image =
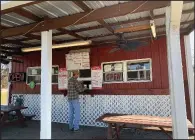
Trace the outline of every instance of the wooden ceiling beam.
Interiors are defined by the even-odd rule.
[[[110,26],[115,26],[125,24],[132,24],[138,22],[145,22],[151,20],[151,18],[149,17],[145,17],[143,18],[135,19],[124,21],[113,23],[107,25]],[[76,32],[81,32],[91,30],[103,28],[105,27],[103,25],[99,25],[97,26],[86,28],[78,29],[72,31]],[[152,18],[156,20],[161,18],[165,18],[165,14],[160,14],[162,15],[157,15]],[[182,14],[188,14],[194,12],[194,8],[192,9],[183,11]]]
[[[146,30],[150,29],[150,25],[149,24],[147,25],[134,26],[130,27],[120,28],[115,30],[114,33],[119,33],[132,32]]]
[[[114,31],[110,25],[106,23],[103,19],[101,19],[97,21],[99,22],[99,23],[105,27],[103,28],[105,28],[111,32],[112,33],[114,33]]]
[[[131,2],[121,3],[120,6],[120,11],[119,9],[119,5],[114,5],[97,9],[89,15],[88,12],[78,13],[73,15],[61,17],[53,19],[49,19],[45,20],[44,24],[40,25],[36,25],[39,23],[35,23],[28,25],[21,26],[3,30],[1,33],[2,38],[10,37],[13,36],[20,35],[24,34],[29,31],[29,33],[35,32],[39,32],[47,30],[60,28],[70,26],[68,25],[76,24],[80,24],[95,21],[97,21],[101,19],[105,19],[114,17],[123,16],[130,13],[136,13],[146,11],[153,9],[161,8],[170,5],[170,1],[129,1]],[[140,6],[141,4],[142,6],[143,7],[136,9],[136,8]],[[87,18],[83,18],[83,17],[87,15]],[[36,28],[33,27],[37,26],[36,27]],[[80,19],[79,21],[77,20]]]
[[[88,39],[94,39],[104,37],[112,36],[112,34],[108,34],[110,35],[106,35],[102,36],[102,35],[91,37]],[[190,24],[194,23],[194,20],[193,20],[186,22],[182,22],[181,25]],[[156,26],[156,29],[166,28],[166,26],[164,25],[159,25],[161,26]],[[151,30],[149,29],[151,28],[147,29],[147,30]],[[139,26],[138,25],[138,27],[139,27]],[[137,27],[136,26],[136,28],[137,28]],[[135,31],[135,30],[134,29],[134,31]],[[186,32],[186,31],[185,30],[185,32]],[[158,33],[157,32],[157,34],[158,34]]]
[[[29,2],[21,5],[20,5],[9,8],[2,10],[1,11],[1,15],[9,13],[14,12],[17,10],[22,8],[23,7],[24,7],[36,4],[46,1],[44,0],[39,0],[41,1],[38,0],[36,1]],[[9,4],[8,2],[7,4]],[[12,1],[11,0],[11,2],[12,2]],[[13,2],[14,2],[14,1],[13,0]]]
[[[74,3],[84,11],[87,12],[91,11],[91,9],[82,1],[71,1]]]
[[[24,9],[18,9],[13,12],[15,13],[22,16],[32,20],[35,21],[39,21],[42,19],[40,18],[39,17]]]

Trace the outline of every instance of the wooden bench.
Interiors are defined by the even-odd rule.
[[[103,122],[108,124],[107,139],[111,139],[115,138],[119,139],[120,132],[123,128],[129,126],[127,125],[139,126],[156,127],[157,127],[165,133],[172,139],[172,136],[171,136],[166,132],[164,128],[172,128],[172,121],[171,117],[160,117],[152,116],[136,115],[120,114],[110,113],[106,113],[98,118],[96,121]],[[190,121],[188,120],[187,119],[188,129],[194,131],[194,127]]]

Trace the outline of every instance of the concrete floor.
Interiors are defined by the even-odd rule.
[[[81,126],[81,131],[76,133],[68,131],[68,125],[66,124],[52,123],[52,139],[105,139],[106,137],[106,132],[107,132],[106,128],[97,127],[93,127]],[[24,128],[20,128],[19,126],[7,126],[4,128],[3,129],[1,133],[2,139],[39,139],[40,137],[40,122],[38,121],[27,121],[28,127]],[[146,131],[139,129],[135,132],[135,129],[125,129],[121,131],[121,139],[168,139],[168,137],[163,133],[159,131],[155,131],[149,130]]]

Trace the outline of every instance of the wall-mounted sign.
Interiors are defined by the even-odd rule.
[[[105,73],[105,82],[118,81],[122,81],[123,77],[123,76],[122,72],[115,72],[111,73]]]
[[[101,89],[102,87],[102,71],[100,66],[94,66],[96,67],[92,67],[91,70],[91,75],[92,83],[91,81],[92,85],[92,89]]]
[[[9,82],[24,82],[26,78],[26,73],[22,72],[17,72],[19,73],[10,73],[9,76]]]
[[[66,68],[61,68],[59,69],[58,78],[58,88],[59,90],[63,90],[67,89],[68,79],[68,74]]]

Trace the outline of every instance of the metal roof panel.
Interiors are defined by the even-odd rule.
[[[74,25],[65,27],[64,29],[70,30],[74,30],[86,28],[92,27],[100,25],[100,23],[96,21],[92,21],[94,22],[90,22],[82,24]]]
[[[61,41],[66,40],[76,39],[76,38],[70,35],[66,34],[65,35],[53,36],[53,39],[57,41]]]
[[[36,15],[40,17],[43,17],[48,16],[50,18],[55,18],[63,16],[71,15],[77,13],[83,12],[83,10],[75,4],[73,2],[69,1],[48,1],[44,2],[37,4],[25,7],[23,8],[25,9]]]
[[[126,1],[82,1],[91,9],[95,9],[102,8],[108,6],[115,5],[121,3],[128,2]]]
[[[107,35],[112,34],[110,31],[105,28],[102,28],[100,29],[91,30],[87,31],[80,32],[76,33],[84,37],[93,37],[103,35]]]

